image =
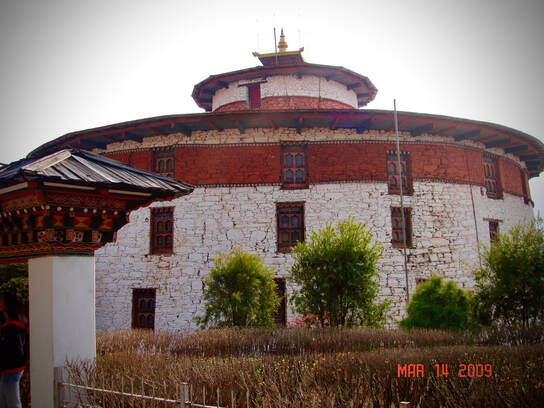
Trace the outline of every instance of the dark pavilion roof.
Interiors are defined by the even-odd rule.
[[[37,180],[60,183],[69,183],[69,185],[80,186],[90,185],[117,189],[135,193],[151,193],[157,197],[176,197],[191,193],[195,187],[188,184],[143,170],[135,168],[88,151],[66,148],[50,154],[34,156],[14,162],[0,169],[0,187],[6,187],[18,183]]]
[[[334,66],[303,63],[297,64],[285,64],[260,66],[211,76],[195,85],[192,95],[198,106],[208,111],[212,111],[212,98],[217,90],[228,87],[231,82],[243,80],[262,79],[268,76],[287,75],[313,75],[344,84],[349,89],[354,91],[357,95],[358,107],[363,107],[375,98],[377,90],[370,80],[366,77],[340,66]],[[286,55],[290,52],[286,52],[281,55]],[[270,57],[273,54],[265,54]]]
[[[285,127],[299,130],[317,127],[335,129],[345,128],[353,129],[361,133],[367,130],[377,130],[394,131],[393,111],[384,110],[346,110],[248,111],[187,114],[168,115],[137,120],[69,133],[42,145],[29,154],[29,158],[47,154],[59,149],[70,147],[85,149],[101,148],[105,149],[108,144],[130,140],[141,142],[144,137],[181,133],[190,138],[192,131],[204,131],[230,129],[238,129],[242,132],[249,128],[274,128]],[[534,137],[514,129],[493,123],[436,115],[408,112],[398,112],[399,131],[409,133],[414,137],[424,133],[446,137],[451,137],[457,142],[468,140],[482,143],[486,148],[501,147],[507,153],[511,153],[526,163],[531,177],[538,176],[544,167],[544,144]]]

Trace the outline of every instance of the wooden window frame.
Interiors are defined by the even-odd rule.
[[[495,199],[502,199],[502,191],[501,187],[497,161],[496,157],[486,154],[483,159],[484,171],[484,181],[486,189],[486,194],[488,198]]]
[[[257,110],[261,109],[261,90],[260,83],[257,83],[253,84],[248,84],[247,86],[248,98],[248,109],[251,110]]]
[[[400,179],[398,173],[398,160],[396,152],[390,151],[386,153],[386,167],[388,190],[389,194],[400,194]],[[412,184],[411,169],[410,156],[408,152],[401,152],[400,157],[401,165],[404,169],[402,174],[403,176],[403,195],[412,195]],[[395,184],[392,183],[393,180]]]
[[[304,229],[305,231],[304,214],[304,202],[284,202],[280,203],[276,203],[277,235],[277,252],[290,252],[293,246],[299,241],[304,243],[305,236]],[[281,239],[284,233],[290,234],[290,239],[286,241],[282,241]],[[281,224],[284,217],[288,217],[288,226],[282,226]],[[292,218],[298,218],[298,226],[292,226]],[[300,239],[297,240],[293,239],[294,233],[298,233]]]
[[[520,169],[521,184],[522,188],[522,192],[524,200],[524,203],[527,205],[532,202],[530,193],[530,189],[528,180],[529,180],[528,174],[526,170]]]
[[[392,229],[391,240],[393,247],[401,248],[405,246],[401,234],[400,238],[396,238],[395,232],[402,232],[402,227],[397,227],[395,223],[395,219],[401,226],[402,215],[401,217],[401,207],[391,207],[391,223]],[[411,248],[413,243],[412,236],[412,231],[411,208],[404,208],[405,229],[404,227],[406,237],[406,247]]]
[[[422,283],[426,282],[430,279],[426,278],[420,277],[418,278],[416,278],[416,287]]]
[[[287,144],[281,146],[281,177],[282,189],[303,189],[308,188],[309,181],[307,145],[295,145]],[[302,166],[297,167],[296,158],[299,154],[302,158]],[[302,172],[303,181],[297,181],[297,172]],[[288,171],[292,172],[293,178],[290,182],[288,176]],[[290,163],[288,157],[288,156],[292,156]]]
[[[286,279],[282,277],[278,277],[273,279],[277,286],[276,293],[278,297],[281,297],[280,304],[277,309],[274,313],[274,319],[276,326],[286,326],[287,321],[287,317],[286,315],[287,311],[286,290]]]
[[[139,288],[133,288],[132,295],[132,329],[149,329],[154,330],[155,326],[156,294],[156,288],[147,288],[143,289]],[[141,323],[141,318],[144,317],[144,323]],[[150,307],[149,304],[150,300],[152,302]],[[151,323],[149,319],[151,316]]]
[[[498,239],[498,237],[500,225],[498,220],[488,220],[489,229],[490,243],[495,243]]]
[[[175,174],[175,156],[173,148],[168,150],[157,150],[153,152],[153,171],[158,174],[164,176],[174,178]]]
[[[174,207],[156,207],[151,208],[150,217],[150,254],[154,255],[157,254],[173,254],[174,228]]]

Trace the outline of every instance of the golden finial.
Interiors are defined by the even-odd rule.
[[[280,53],[288,51],[287,50],[288,45],[287,42],[285,40],[285,36],[282,27],[281,31],[279,44],[278,42],[278,49]]]

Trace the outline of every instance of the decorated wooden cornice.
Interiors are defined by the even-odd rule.
[[[0,169],[0,262],[21,260],[34,256],[72,254],[91,255],[104,244],[115,240],[117,231],[128,222],[128,215],[130,211],[146,205],[157,199],[170,199],[192,192],[193,187],[185,183],[128,166],[89,152],[66,149],[44,157],[18,161]]]

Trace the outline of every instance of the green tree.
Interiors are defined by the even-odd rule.
[[[544,319],[544,232],[542,218],[527,225],[518,225],[512,228],[508,234],[499,234],[497,241],[483,251],[483,267],[475,272],[476,288],[476,298],[478,306],[478,318],[481,323],[488,324],[495,319],[501,319],[509,323],[520,321],[525,325],[530,322]]]
[[[471,324],[472,297],[470,292],[462,290],[455,282],[443,282],[442,278],[434,275],[430,280],[419,284],[408,306],[407,310],[408,316],[399,323],[403,327],[416,327],[440,329],[463,329],[468,328]]]
[[[20,264],[0,264],[0,293],[10,291],[18,293],[25,305],[28,305],[28,267],[26,263],[22,263]]]
[[[230,253],[219,256],[214,260],[214,265],[209,274],[204,280],[204,289],[203,298],[205,302],[205,313],[203,317],[197,317],[196,322],[202,326],[222,327],[235,326],[243,327],[254,326],[274,326],[273,312],[277,309],[280,300],[276,294],[276,285],[273,279],[273,271],[265,266],[263,262],[258,256],[235,247]]]
[[[310,313],[316,315],[323,324],[327,319],[331,326],[348,325],[360,325],[379,326],[385,322],[385,315],[390,302],[376,303],[379,286],[377,279],[377,269],[376,265],[381,253],[381,246],[372,243],[372,235],[365,225],[356,223],[351,217],[346,221],[340,221],[335,228],[328,222],[324,229],[312,232],[309,242],[298,242],[292,251],[294,262],[291,271],[291,277],[300,289],[294,292],[292,298],[298,313],[305,315]]]

